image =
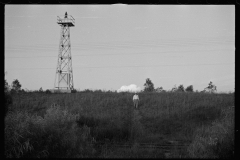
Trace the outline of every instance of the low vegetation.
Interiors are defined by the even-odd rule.
[[[4,90],[5,96],[5,157],[10,158],[100,158],[225,158],[234,158],[234,93],[226,93],[217,94],[213,93],[193,92],[193,86],[188,86],[185,91],[183,84],[169,92],[163,91],[163,87],[157,88],[155,93],[154,86],[150,79],[146,79],[145,90],[139,93],[140,101],[138,110],[134,110],[132,99],[133,93],[125,92],[120,93],[100,90],[95,91],[87,90],[80,92],[73,90],[72,93],[52,93],[48,90],[44,92],[42,88],[37,91],[32,92],[21,90],[21,85],[18,80],[14,80],[11,90],[6,81]],[[174,148],[167,154],[161,149],[145,149],[137,147],[139,143],[165,144],[172,142],[181,142],[187,146],[180,150]],[[130,148],[117,148],[111,145],[113,143],[130,143],[135,144]]]
[[[230,106],[225,108],[221,110],[221,118],[218,119],[214,121],[209,125],[206,125],[201,127],[196,130],[194,134],[194,138],[192,143],[188,148],[189,157],[194,158],[219,158],[223,159],[234,158],[234,140],[235,142],[234,133],[234,107]]]
[[[136,157],[137,153],[141,153],[146,152],[135,149],[127,151],[117,149],[111,150],[104,148],[105,145],[111,142],[117,143],[122,142],[131,142],[133,138],[137,139],[138,143],[164,143],[170,140],[180,140],[190,143],[190,146],[183,151],[172,153],[167,157],[210,158],[228,158],[233,156],[234,142],[234,108],[228,106],[234,106],[234,94],[213,94],[189,92],[179,92],[173,93],[169,92],[157,93],[145,92],[139,93],[140,100],[140,104],[138,112],[139,118],[135,123],[133,119],[135,113],[132,105],[132,93],[98,92],[83,92],[64,94],[62,93],[50,94],[42,92],[36,93],[25,93],[11,94],[11,103],[7,103],[8,109],[5,119],[5,157],[96,157],[116,157],[117,153],[121,153],[119,157],[126,155],[126,157]],[[164,157],[163,151],[159,150],[148,151],[151,158],[156,157]],[[130,129],[135,126],[134,133]],[[100,141],[103,145],[99,145]]]

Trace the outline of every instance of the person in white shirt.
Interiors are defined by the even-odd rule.
[[[136,93],[136,91],[134,97],[133,95],[133,100],[134,106],[137,110],[138,107],[139,97]]]

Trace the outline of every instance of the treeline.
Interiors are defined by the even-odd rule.
[[[141,92],[181,92],[195,92],[194,91],[193,85],[190,85],[185,88],[182,84],[178,86],[174,85],[174,86],[172,89],[168,90],[163,89],[163,87],[159,87],[155,88],[153,82],[148,78],[147,78],[145,83],[144,84],[144,89],[138,92]],[[12,83],[11,86],[9,85],[5,79],[5,86],[4,84],[5,92],[8,92],[12,94],[17,93],[27,93],[25,92],[32,93],[45,93],[49,94],[54,92],[50,92],[52,91],[48,89],[44,91],[41,86],[39,90],[35,90],[21,89],[21,85],[22,86],[19,81],[20,80],[15,79]],[[83,92],[84,93],[88,92],[107,93],[115,93],[118,91],[106,90],[94,90],[86,89],[81,91],[79,90],[74,89],[70,91],[72,92],[71,93]],[[210,81],[210,82],[206,88],[199,92],[208,92],[213,93],[217,91],[217,87]],[[126,92],[132,92],[130,91],[123,91]],[[198,92],[198,90],[195,91],[196,92]]]
[[[153,82],[148,78],[147,78],[145,83],[144,86],[145,87],[143,91],[146,92],[177,92],[175,91],[182,92],[194,92],[193,87],[193,85],[191,85],[187,87],[186,86],[186,90],[183,85],[179,85],[177,88],[176,85],[170,90],[167,91],[162,88],[164,87],[157,87],[155,90]]]
[[[180,86],[179,84],[178,88],[175,84],[174,86],[171,90],[167,90],[169,91],[163,89],[163,87],[157,87],[155,90],[153,82],[148,78],[147,78],[145,83],[144,86],[145,87],[143,91],[142,89],[142,92],[194,92],[193,85],[190,85],[185,88],[182,83]],[[213,93],[217,91],[217,86],[215,86],[210,80],[210,82],[207,87],[206,87],[201,91],[199,92],[206,92]],[[198,90],[194,91],[197,92],[198,92]]]

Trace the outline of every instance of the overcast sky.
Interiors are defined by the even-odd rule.
[[[162,87],[166,90],[172,89],[174,85],[178,86],[182,84],[186,87],[193,84],[194,90],[202,91],[208,84],[211,80],[216,85],[219,92],[223,92],[234,91],[235,85],[235,5],[229,5],[144,5],[5,5],[5,69],[7,82],[11,84],[14,79],[18,79],[22,85],[22,89],[37,90],[41,87],[45,90],[48,89],[53,89],[56,69],[60,35],[60,27],[57,23],[57,16],[63,16],[66,12],[75,18],[75,27],[71,27],[70,31],[71,37],[71,47],[74,87],[81,90],[88,89],[116,90],[122,87],[131,85],[139,87],[143,90],[146,79],[150,78],[154,84],[155,88]]]

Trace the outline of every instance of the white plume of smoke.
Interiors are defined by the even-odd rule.
[[[125,86],[125,85],[121,87],[121,88],[116,91],[119,92],[127,92],[125,91],[134,92],[140,92],[141,90],[141,88],[140,87],[136,87],[138,86],[134,84],[130,84],[129,86]]]

